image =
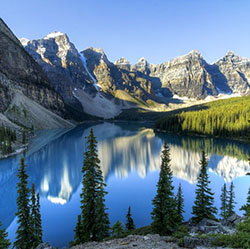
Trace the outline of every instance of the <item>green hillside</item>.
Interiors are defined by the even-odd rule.
[[[155,127],[160,130],[165,131],[189,134],[197,134],[214,136],[229,137],[245,137],[249,136],[250,132],[250,125],[249,121],[250,117],[250,96],[246,96],[214,101],[201,105],[189,108],[184,109],[179,112],[177,111],[168,113],[167,115],[160,119],[155,122]]]

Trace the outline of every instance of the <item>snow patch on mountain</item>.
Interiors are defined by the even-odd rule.
[[[57,38],[55,37],[66,35],[64,33],[57,31],[53,32],[52,32],[48,34],[48,35],[44,37],[44,39]]]
[[[23,47],[27,46],[27,45],[30,40],[26,38],[20,38],[19,40],[23,46]]]
[[[93,80],[94,84],[93,84],[97,91],[98,91],[102,88],[101,87],[97,82],[97,81],[94,76],[90,73],[87,66],[87,62],[85,57],[83,53],[80,53],[80,58],[86,71],[92,80]]]

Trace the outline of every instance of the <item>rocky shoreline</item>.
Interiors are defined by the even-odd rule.
[[[168,236],[161,236],[157,234],[137,235],[133,234],[123,238],[117,238],[101,242],[89,242],[69,248],[72,249],[128,249],[132,248],[143,249],[185,249],[189,248],[198,249],[222,249],[222,247],[218,247],[213,246],[213,242],[216,238],[212,235],[223,234],[232,234],[236,232],[236,225],[243,221],[245,219],[235,214],[228,218],[228,219],[217,221],[207,219],[203,219],[199,224],[193,225],[189,222],[184,223],[184,226],[187,227],[189,232],[181,238],[174,237]],[[39,245],[36,249],[56,249],[55,247],[51,247],[48,243],[44,243]],[[65,247],[64,249],[70,249]],[[224,247],[224,249],[230,249]]]
[[[111,240],[103,242],[90,242],[75,246],[69,249],[128,249],[132,248],[143,249],[186,249],[190,248],[197,249],[222,249],[221,247],[215,247],[200,245],[190,247],[181,247],[175,242],[169,241],[173,238],[169,237],[149,234],[144,236],[136,235],[130,235],[124,238],[116,239]],[[51,247],[48,243],[44,243],[39,245],[36,249],[56,249],[55,247]],[[202,242],[206,243],[206,241],[201,239],[197,239],[192,242]],[[224,247],[223,249],[230,249]],[[62,249],[68,249],[67,247]]]

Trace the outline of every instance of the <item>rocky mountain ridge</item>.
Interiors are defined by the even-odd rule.
[[[17,139],[15,142],[1,141],[1,145],[3,144],[10,143],[11,151],[11,155],[22,151],[24,147],[20,140],[23,132],[29,137],[29,133],[34,129],[46,129],[68,127],[72,127],[74,126],[72,122],[65,120],[72,118],[71,112],[67,109],[63,99],[53,87],[50,82],[46,74],[40,66],[24,48],[21,43],[4,22],[0,17],[0,125],[2,125],[16,131],[17,135]],[[4,146],[0,146],[0,157],[4,156],[8,156],[9,153],[3,155],[1,150]]]
[[[65,102],[77,110],[83,111],[93,115],[105,118],[111,118],[121,113],[123,109],[134,108],[139,108],[156,111],[166,111],[173,108],[177,108],[181,105],[185,104],[189,105],[192,98],[194,104],[197,99],[203,101],[209,96],[217,97],[223,94],[234,94],[245,95],[250,93],[250,60],[236,55],[232,52],[228,52],[226,56],[211,65],[207,63],[199,51],[194,50],[185,55],[177,57],[164,63],[158,64],[151,64],[143,57],[134,65],[130,64],[126,58],[121,58],[113,63],[109,60],[103,49],[90,47],[79,53],[66,34],[59,32],[53,32],[41,39],[35,40],[20,39],[25,48],[42,67],[55,88],[63,97]]]

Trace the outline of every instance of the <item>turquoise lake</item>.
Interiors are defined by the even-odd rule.
[[[107,186],[106,205],[108,209],[109,217],[112,225],[118,220],[124,223],[128,206],[131,206],[133,218],[137,227],[149,225],[151,221],[152,201],[156,192],[156,186],[159,174],[161,149],[165,138],[169,143],[171,154],[171,165],[174,177],[173,181],[176,191],[178,184],[182,184],[185,201],[185,212],[184,216],[186,220],[190,218],[195,194],[195,187],[197,176],[199,172],[199,163],[201,151],[205,149],[209,159],[209,173],[212,189],[215,194],[215,205],[219,209],[221,188],[225,181],[228,186],[232,180],[235,186],[236,203],[236,213],[241,214],[239,208],[245,203],[247,193],[250,183],[250,177],[246,176],[250,169],[248,158],[250,154],[250,147],[248,143],[228,140],[174,135],[155,132],[148,123],[128,123],[124,122],[116,123],[103,122],[105,123],[90,123],[79,126],[71,130],[62,129],[58,130],[39,131],[37,135],[33,140],[25,154],[25,158],[30,184],[35,183],[36,189],[41,195],[41,210],[43,230],[43,240],[61,248],[68,245],[73,238],[73,232],[80,209],[80,199],[82,174],[83,154],[86,148],[85,139],[92,127],[98,142],[98,151],[102,169]],[[0,161],[0,219],[7,230],[12,243],[15,239],[15,233],[17,226],[15,215],[16,209],[16,195],[17,172],[21,155]]]

